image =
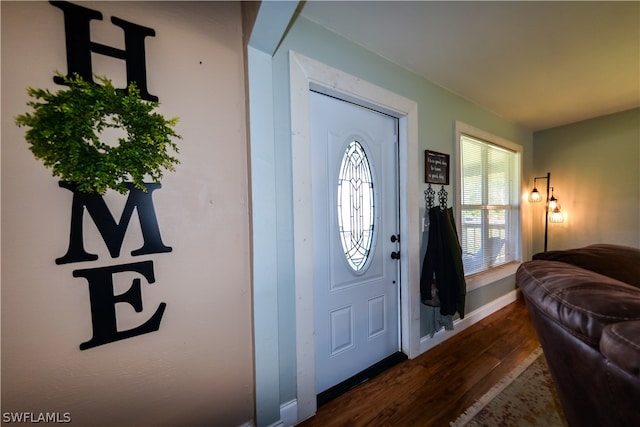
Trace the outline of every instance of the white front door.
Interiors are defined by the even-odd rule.
[[[360,372],[399,350],[399,299],[398,186],[398,120],[387,115],[350,103],[311,91],[310,98],[312,168],[313,238],[315,317],[316,393],[322,392]]]

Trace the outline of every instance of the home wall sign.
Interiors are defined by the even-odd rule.
[[[158,330],[167,304],[163,302],[156,307],[148,308],[143,304],[142,291],[142,280],[149,284],[156,282],[153,260],[144,260],[139,262],[100,266],[91,268],[77,269],[72,272],[73,277],[83,278],[88,282],[93,336],[90,340],[79,344],[82,350],[133,337]],[[83,228],[85,212],[89,214],[101,236],[112,260],[119,257],[127,229],[134,212],[138,215],[143,241],[142,247],[130,252],[131,257],[171,252],[172,248],[164,244],[161,237],[152,197],[153,193],[162,187],[159,183],[146,183],[146,190],[137,188],[132,183],[127,183],[128,195],[120,220],[116,221],[101,194],[94,192],[80,192],[75,184],[62,181],[59,186],[73,193],[69,245],[66,254],[54,261],[59,265],[99,260],[97,255],[85,251]],[[102,20],[101,12],[62,1],[50,1],[51,5],[63,11],[64,19],[68,76],[78,75],[86,81],[94,83],[91,59],[92,53],[105,55],[124,60],[126,64],[127,81],[135,84],[140,91],[140,98],[157,103],[158,97],[150,94],[146,88],[145,37],[155,36],[155,30],[114,17],[110,21],[124,31],[125,50],[118,49],[92,41],[90,34],[90,24],[92,20]],[[151,313],[144,322],[129,330],[119,330],[117,326],[116,305],[120,303],[130,304],[138,314],[143,311]],[[114,277],[123,272],[132,272],[140,276],[134,279],[126,292],[116,295],[114,289]],[[54,82],[65,85],[65,79],[55,75]]]
[[[447,154],[437,152],[429,150],[425,150],[425,183],[434,184],[449,185],[449,162],[450,156]]]

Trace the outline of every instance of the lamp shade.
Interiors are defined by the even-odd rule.
[[[558,206],[557,205],[549,215],[549,221],[553,223],[562,223],[564,219],[563,215]]]
[[[529,201],[532,202],[540,202],[541,198],[539,191],[534,187],[532,191],[529,196]]]

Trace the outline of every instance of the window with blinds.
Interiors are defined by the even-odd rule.
[[[460,208],[461,218],[459,231],[460,235],[465,275],[472,275],[515,261],[518,255],[519,241],[519,188],[520,164],[519,153],[466,134],[460,134],[460,177],[461,193]]]

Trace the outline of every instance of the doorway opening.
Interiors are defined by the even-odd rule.
[[[399,125],[398,157],[400,235],[399,252],[406,255],[399,258],[401,274],[399,281],[400,317],[399,334],[401,346],[400,350],[410,358],[417,356],[420,350],[419,249],[419,178],[417,124],[417,104],[413,101],[356,77],[294,52],[290,52],[290,76],[293,194],[294,240],[295,261],[294,272],[296,299],[296,317],[297,405],[298,419],[304,419],[314,415],[317,407],[315,368],[316,364],[314,335],[315,325],[313,276],[314,272],[314,230],[311,169],[312,161],[312,150],[310,134],[310,90],[342,99],[396,117]]]
[[[395,117],[313,91],[310,96],[310,131],[312,162],[311,166],[313,225],[314,332],[316,392],[320,394],[349,378],[365,371],[400,350],[400,294],[398,284],[401,276],[400,271],[398,156],[398,121]]]

